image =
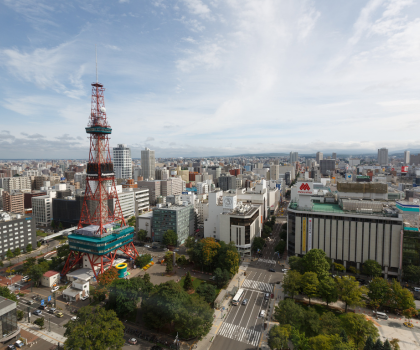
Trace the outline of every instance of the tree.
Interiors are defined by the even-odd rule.
[[[20,248],[16,248],[14,251],[13,255],[16,257],[20,255],[21,253],[21,252]]]
[[[288,324],[297,329],[300,330],[304,323],[305,311],[303,307],[297,304],[291,299],[287,299],[279,302],[277,307],[275,307],[274,318],[281,324]]]
[[[337,263],[334,262],[333,265],[335,271],[340,272],[344,272],[345,270],[345,269],[344,265]]]
[[[192,236],[188,236],[185,242],[185,247],[188,249],[190,249],[194,247],[195,241],[194,237]]]
[[[164,245],[171,246],[177,246],[178,241],[178,237],[176,232],[172,230],[167,230],[163,237],[162,241]]]
[[[395,339],[393,339],[389,342],[392,348],[392,350],[400,350],[400,347],[398,343],[399,343],[399,339],[393,338]]]
[[[388,340],[387,338],[383,345],[383,350],[392,350],[392,348],[390,342]]]
[[[324,312],[320,318],[321,326],[321,333],[324,334],[330,335],[334,334],[338,334],[340,332],[341,326],[337,318],[333,312],[329,311],[325,312],[325,314]],[[347,342],[347,336],[344,332]],[[344,342],[344,337],[343,340]]]
[[[63,225],[60,221],[58,225],[58,229],[59,231],[63,230]]]
[[[202,297],[208,304],[212,304],[214,301],[216,297],[216,289],[212,284],[204,283],[203,283],[199,285],[200,286],[196,289],[196,293]]]
[[[29,253],[31,252],[33,248],[32,249],[32,244],[28,244],[26,247],[26,252]]]
[[[56,228],[56,224],[53,219],[52,221],[51,219],[51,224],[50,225],[54,230]]]
[[[118,278],[118,271],[115,267],[111,267],[105,271],[97,277],[98,284],[103,287],[107,287],[111,285],[114,280]]]
[[[39,285],[39,281],[40,281],[44,273],[45,273],[42,268],[43,267],[38,264],[37,265],[33,265],[29,268],[28,273],[28,275],[35,285]]]
[[[326,255],[324,251],[320,249],[312,249],[302,258],[305,272],[312,272],[316,273],[319,279],[320,279],[329,275],[329,271],[330,267],[329,263],[328,263]]]
[[[37,319],[33,322],[34,324],[39,326],[41,330],[42,328],[43,330],[44,324],[44,317],[41,317]]]
[[[228,274],[227,270],[223,270],[219,268],[217,268],[214,272],[215,280],[217,287],[220,288],[224,286],[226,284],[230,277],[229,272]]]
[[[304,317],[304,330],[307,336],[311,337],[315,336],[319,334],[322,326],[321,324],[319,315],[314,308],[310,308],[305,312]]]
[[[208,266],[210,266],[213,264],[213,260],[216,256],[221,246],[218,242],[216,242],[214,238],[210,237],[201,240],[203,244],[202,251],[204,264]]]
[[[190,272],[188,271],[186,276],[184,280],[184,284],[183,286],[184,290],[189,291],[189,290],[193,290],[193,285],[191,277]]]
[[[369,336],[366,341],[364,346],[363,350],[374,350],[374,342],[372,338],[372,336]]]
[[[390,306],[397,309],[402,310],[406,310],[411,308],[415,308],[415,304],[413,294],[407,289],[402,287],[400,283],[394,279],[390,285],[391,290],[390,291]]]
[[[172,272],[173,270],[173,262],[171,258],[170,259],[166,259],[166,273],[168,274]]]
[[[375,343],[373,347],[373,350],[383,350],[383,345],[382,341],[378,338]]]
[[[140,277],[136,277],[129,279],[114,279],[109,287],[109,301],[107,307],[113,309],[120,316],[127,315],[136,310],[140,295],[140,289],[142,289],[144,280]]]
[[[346,333],[344,329],[343,328],[340,332],[340,336],[343,341],[343,342],[347,343],[349,342],[348,339],[347,333]]]
[[[9,248],[6,254],[7,259],[9,260],[14,257],[14,254],[13,253]]]
[[[304,332],[298,332],[300,331],[292,327],[291,332],[291,333],[289,338],[293,345],[294,349],[295,350],[310,350],[309,343],[309,339],[306,337]]]
[[[57,256],[61,261],[61,259],[65,259],[69,256],[70,252],[69,244],[65,244],[63,245],[58,247],[57,250]]]
[[[325,301],[328,305],[332,302],[336,302],[338,299],[337,288],[335,280],[331,277],[329,276],[324,278],[319,281],[318,289],[318,293],[321,299]]]
[[[28,257],[23,263],[23,270],[26,274],[28,272],[31,267],[32,266],[36,264],[36,258],[34,257]]]
[[[337,284],[338,294],[341,300],[346,303],[345,311],[347,312],[348,305],[353,306],[362,306],[365,304],[363,298],[363,294],[367,294],[368,292],[367,288],[359,286],[359,282],[357,282],[353,276],[345,276],[337,279]]]
[[[411,323],[411,318],[418,314],[418,311],[414,308],[410,307],[412,308],[404,309],[402,312],[403,316],[406,317]]]
[[[404,280],[410,281],[416,284],[418,284],[420,280],[420,266],[416,266],[411,264],[410,265],[404,266],[403,269],[404,276]]]
[[[366,319],[364,315],[352,313],[348,313],[341,317],[342,326],[348,335],[354,342],[357,348],[364,346],[367,339],[370,335],[375,340],[379,335],[378,329],[375,326],[372,321]]]
[[[65,342],[65,347],[69,349],[110,350],[120,350],[125,343],[124,336],[124,326],[113,310],[106,310],[101,307],[86,306],[78,310],[77,319],[64,325],[66,329],[64,336],[68,338]]]
[[[136,219],[135,216],[131,216],[127,221],[127,224],[130,226],[135,227],[136,223]]]
[[[286,247],[286,241],[282,240],[275,246],[274,250],[275,249],[280,255],[282,255]]]
[[[147,230],[141,229],[140,229],[137,234],[137,237],[139,241],[144,241],[146,238],[148,233]]]
[[[378,308],[384,305],[389,300],[390,292],[390,287],[387,281],[380,277],[375,277],[372,281],[368,286],[369,291],[368,294],[370,304],[376,312]]]
[[[22,320],[24,317],[24,311],[20,310],[17,310],[17,317],[18,321]]]
[[[379,276],[382,274],[382,268],[380,264],[377,261],[373,260],[366,260],[363,264],[362,270],[364,274],[371,277],[371,278]]]
[[[240,257],[238,252],[237,251],[236,247],[235,246],[235,250],[229,249],[226,250],[225,255],[225,266],[227,270],[231,275],[235,275],[238,272],[239,266]]]
[[[37,241],[37,246],[38,248],[41,247],[42,244],[41,241]]]
[[[291,270],[284,276],[283,281],[283,288],[284,292],[291,296],[293,300],[295,294],[298,292],[301,287],[301,284],[302,276],[299,272],[294,270]]]
[[[5,272],[9,274],[10,277],[15,271],[15,270],[10,267],[8,267]]]
[[[3,287],[0,286],[0,296],[1,296],[10,300],[17,302],[17,298],[15,294],[12,292],[10,290],[7,286]]]
[[[265,240],[261,237],[255,237],[253,242],[252,245],[252,251],[256,252],[257,251],[263,249],[265,242]]]
[[[303,262],[302,258],[295,256],[291,256],[289,259],[289,265],[292,271],[293,270],[294,270],[302,274],[303,273],[305,272],[304,265],[303,267]]]
[[[309,306],[312,298],[316,297],[318,294],[318,288],[319,282],[317,276],[317,274],[313,272],[306,272],[302,275],[301,280],[301,286],[303,290],[303,292],[309,299]]]
[[[360,274],[360,272],[356,267],[352,266],[351,266],[347,269],[352,273],[358,275]]]
[[[0,267],[3,267],[4,265],[4,264],[1,260],[0,262]]]
[[[135,265],[140,268],[142,268],[148,264],[149,264],[152,259],[152,256],[149,254],[144,254],[137,257],[136,257],[135,261]],[[172,260],[172,258],[168,259],[171,260]]]
[[[287,347],[289,338],[290,338],[292,327],[289,325],[282,325],[280,326],[275,326],[271,328],[268,337],[268,344],[271,350],[272,349],[282,349]]]

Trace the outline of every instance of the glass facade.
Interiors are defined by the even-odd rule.
[[[12,309],[9,311],[7,311],[0,315],[0,328],[1,326],[0,333],[2,339],[10,335],[14,332],[18,330],[17,319],[17,314],[16,303],[10,300],[0,297],[1,306],[3,309]]]

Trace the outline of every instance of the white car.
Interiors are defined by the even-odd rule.
[[[29,276],[26,276],[22,277],[22,282],[26,282],[29,278]]]
[[[288,269],[282,269],[283,274],[284,273],[287,273]]]
[[[260,317],[265,317],[266,313],[266,311],[265,310],[261,310],[260,315]]]
[[[58,286],[54,287],[51,291],[51,293],[53,293],[59,290],[59,287]]]
[[[73,316],[71,319],[71,321],[75,321],[79,318],[77,316]]]
[[[89,296],[82,296],[79,298],[83,301],[89,298]]]
[[[152,248],[148,245],[145,245],[145,248]]]

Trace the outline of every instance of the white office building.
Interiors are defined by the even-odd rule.
[[[132,163],[131,152],[130,148],[128,148],[126,144],[118,144],[119,147],[113,148],[113,156],[114,166],[115,178],[120,179],[132,179]]]
[[[144,148],[146,149],[141,151],[141,166],[142,168],[143,180],[153,180],[155,177],[155,151],[148,149],[150,148]]]
[[[46,226],[50,224],[53,218],[53,214],[52,203],[53,198],[56,198],[56,191],[49,191],[47,195],[41,196],[36,196],[31,198],[32,204],[32,216],[37,226]]]
[[[298,152],[290,152],[289,158],[289,162],[292,164],[298,161]]]
[[[406,150],[405,152],[404,150],[404,164],[409,165],[410,163],[410,151]]]
[[[4,191],[11,193],[15,190],[31,190],[31,181],[29,177],[25,176],[20,176],[18,177],[10,177],[2,179],[3,187]]]

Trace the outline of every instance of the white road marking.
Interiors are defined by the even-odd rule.
[[[234,340],[239,341],[256,346],[258,345],[259,340],[261,336],[261,332],[251,329],[231,324],[224,322],[218,331],[218,335]]]
[[[275,264],[276,262],[275,260],[267,259],[263,259],[259,258],[258,261],[261,262],[271,264]]]
[[[265,292],[271,293],[273,289],[273,285],[269,283],[262,282],[249,280],[248,279],[244,281],[242,285],[242,288],[249,289],[253,289]]]

